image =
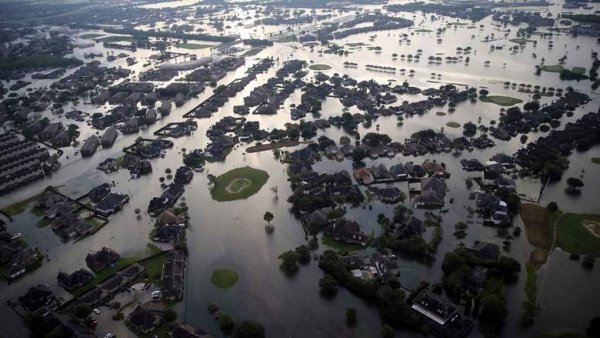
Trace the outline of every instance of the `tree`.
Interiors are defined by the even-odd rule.
[[[464,258],[460,255],[454,252],[448,252],[444,257],[444,259],[442,263],[442,269],[444,273],[445,274],[449,274],[455,271],[462,269],[465,265],[466,263]]]
[[[266,232],[270,234],[273,233],[274,229],[274,225],[273,227],[270,223],[274,218],[274,216],[271,212],[267,211],[264,215],[264,219],[267,223],[266,227],[265,228]]]
[[[348,308],[346,312],[346,325],[349,327],[353,327],[356,325],[357,321],[357,314],[356,309],[352,308]]]
[[[382,337],[385,338],[393,338],[395,333],[393,328],[388,325],[384,325],[382,332]]]
[[[475,135],[477,131],[477,126],[473,123],[469,121],[463,125],[463,135],[467,137],[471,137]]]
[[[177,318],[177,313],[172,309],[167,309],[164,314],[164,319],[168,322],[174,322]]]
[[[336,280],[329,274],[325,274],[319,281],[320,293],[323,297],[330,298],[332,298],[336,296],[338,291],[338,284]]]
[[[539,102],[537,101],[531,101],[526,103],[525,103],[523,107],[526,111],[535,111],[539,110],[540,106]]]
[[[558,206],[556,202],[549,202],[546,207],[549,212],[553,213],[559,210]]]
[[[298,261],[302,264],[307,264],[309,263],[311,258],[310,253],[310,251],[307,245],[299,245],[295,250],[295,251],[298,256]]]
[[[502,256],[498,261],[496,265],[499,271],[502,275],[505,281],[510,281],[516,279],[521,270],[521,266],[518,261],[510,257]]]
[[[504,322],[504,320],[508,314],[508,310],[506,309],[506,305],[500,296],[496,295],[490,295],[485,297],[481,301],[481,313],[480,317],[479,317],[484,324],[489,325],[495,328],[499,328]]]
[[[298,254],[294,251],[292,249],[281,254],[279,257],[282,261],[280,265],[280,269],[284,272],[289,275],[292,275],[296,273],[298,269]]]
[[[209,313],[214,315],[214,314],[219,310],[217,305],[213,303],[209,303],[209,304],[207,308],[207,309]]]
[[[223,333],[225,335],[230,335],[234,329],[235,323],[232,318],[228,315],[223,313],[219,313],[217,316],[217,320],[219,324],[220,329]]]
[[[600,317],[594,317],[590,322],[588,327],[586,330],[587,336],[591,337],[592,338],[600,338]]]
[[[255,321],[249,320],[244,320],[235,326],[232,336],[234,338],[265,338],[265,329],[263,325]]]
[[[269,226],[270,224],[270,222],[274,219],[274,215],[271,212],[267,211],[267,213],[266,211],[264,215],[264,219],[268,224]]]
[[[356,148],[353,150],[352,157],[354,162],[359,162],[366,158],[367,154],[365,150],[361,148]]]
[[[491,331],[496,332],[500,329],[503,324],[505,319],[508,314],[504,301],[497,295],[484,296],[481,302],[481,306],[482,308],[481,312],[480,319]]]
[[[577,191],[584,186],[584,185],[583,181],[578,178],[574,177],[569,177],[566,182],[569,190],[574,192]]]
[[[82,303],[77,305],[73,308],[72,313],[73,317],[76,319],[82,320],[86,318],[92,313],[92,309],[90,305]]]
[[[29,314],[24,318],[24,322],[25,326],[29,329],[30,333],[30,337],[35,338],[40,337],[46,337],[49,332],[53,330],[53,325],[49,323],[47,318],[41,315],[37,315]]]
[[[594,257],[590,255],[586,255],[583,260],[582,264],[584,268],[591,269],[594,267],[595,263],[595,257]]]

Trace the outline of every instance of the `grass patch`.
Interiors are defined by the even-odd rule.
[[[244,167],[231,170],[217,177],[213,188],[211,191],[212,198],[217,201],[229,201],[248,198],[258,192],[267,181],[269,177],[266,171],[256,169],[249,167]]]
[[[83,62],[75,58],[40,54],[41,55],[27,56],[20,56],[0,57],[0,70],[2,71],[31,69],[36,68],[61,68],[81,65]]]
[[[73,291],[73,296],[77,297],[81,295],[94,288],[96,284],[100,283],[113,275],[117,271],[125,267],[138,261],[138,259],[134,257],[127,257],[125,258],[120,258],[116,263],[114,267],[108,268],[100,271],[96,273],[94,278],[89,282],[85,285]]]
[[[434,31],[427,29],[416,29],[418,30],[414,30],[414,32],[421,33],[429,33]]]
[[[366,46],[368,45],[362,42],[356,42],[354,43],[347,43],[344,45],[351,47],[355,47]]]
[[[41,228],[43,228],[51,224],[52,222],[52,220],[49,220],[45,218],[40,218],[36,224],[36,227]]]
[[[485,96],[487,97],[482,97],[481,96],[480,101],[489,103],[493,103],[502,106],[512,106],[516,104],[519,104],[523,102],[523,100],[511,97],[505,96]]]
[[[457,122],[453,121],[451,121],[447,123],[446,126],[452,128],[457,128],[461,127],[461,124]]]
[[[36,195],[15,203],[9,206],[2,209],[1,211],[11,217],[18,215],[22,213],[26,210],[30,203],[36,200],[41,195],[37,194],[39,195]]]
[[[534,40],[522,38],[514,38],[516,39],[511,39],[508,41],[518,44],[524,44],[530,42],[532,43],[536,41]]]
[[[142,263],[145,268],[145,271],[149,277],[150,280],[154,283],[160,283],[161,279],[162,268],[166,258],[166,254],[161,254],[147,260]]]
[[[92,39],[99,38],[105,35],[101,34],[95,33],[87,33],[89,34],[84,34],[79,37],[82,39]]]
[[[525,292],[527,297],[529,301],[535,303],[537,295],[537,275],[535,267],[531,264],[526,264],[526,273]]]
[[[589,229],[585,227],[584,222],[589,220],[590,221],[600,222],[600,215],[586,214],[578,214],[568,213],[563,215],[559,221],[557,229],[557,246],[569,253],[573,253],[589,255],[600,257],[600,237],[595,236]]]
[[[211,283],[218,288],[224,289],[228,289],[235,285],[239,279],[238,275],[235,271],[227,269],[218,269],[213,271],[211,278]]]
[[[274,39],[274,42],[281,43],[287,43],[294,42],[298,42],[296,35],[288,35],[286,36],[285,36]]]
[[[440,116],[446,116],[447,114],[445,112],[439,111],[435,113],[437,114],[435,115]]]
[[[591,160],[592,163],[596,164],[600,164],[600,157],[592,157]]]
[[[247,51],[242,54],[243,57],[249,57],[254,56],[261,52],[264,49],[262,48],[253,48]]]
[[[318,71],[330,70],[332,67],[328,65],[324,64],[314,64],[309,66],[309,69],[313,70]]]
[[[542,67],[541,65],[541,70],[547,72],[554,72],[559,73],[563,70],[563,66],[561,65],[543,65]]]
[[[527,238],[530,244],[538,248],[546,250],[550,250],[553,239],[553,228],[556,217],[560,216],[561,212],[550,213],[545,207],[535,204],[526,203],[521,205],[520,215],[525,227]]]
[[[177,46],[175,47],[186,49],[194,50],[205,49],[213,46],[211,45],[206,44],[186,43],[179,43],[175,45]]]
[[[330,236],[324,235],[322,238],[321,243],[326,246],[332,249],[343,252],[357,251],[365,249],[365,247],[358,245],[345,243],[340,241],[335,240],[334,238]]]
[[[131,36],[109,36],[102,38],[96,40],[99,42],[105,43],[124,42],[134,42],[136,39]]]
[[[586,72],[586,68],[582,67],[573,67],[571,71],[572,72],[579,75],[584,75]]]

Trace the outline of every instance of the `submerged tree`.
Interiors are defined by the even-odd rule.
[[[267,227],[266,225],[265,229],[268,233],[272,233],[274,230],[274,226],[273,226],[269,223],[274,219],[274,215],[270,212],[269,211],[265,212],[263,219],[267,222]]]

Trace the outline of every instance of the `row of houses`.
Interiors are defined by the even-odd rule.
[[[21,235],[11,234],[3,229],[0,232],[0,267],[2,267],[3,273],[3,277],[10,281],[17,279],[23,276],[23,275],[39,266],[43,257],[36,249],[29,248],[26,242],[22,240]]]
[[[16,135],[11,133],[0,134],[0,144],[4,145],[0,151],[0,194],[9,192],[19,187],[44,177],[46,173],[44,169],[50,159],[50,154],[48,149],[34,142],[27,140],[23,140]]]
[[[76,304],[86,304],[93,306],[106,302],[112,298],[116,294],[124,290],[128,284],[137,279],[145,270],[144,264],[136,263],[127,266],[113,274],[102,282],[97,284],[94,288],[80,296],[73,302]]]
[[[265,71],[272,66],[273,60],[267,58],[262,60],[257,64],[249,69],[247,73],[244,77],[235,80],[214,93],[214,94],[184,115],[184,117],[203,118],[209,118],[232,97],[233,97],[243,90],[249,83],[255,79],[257,74]]]

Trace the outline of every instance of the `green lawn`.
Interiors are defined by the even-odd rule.
[[[580,75],[584,75],[586,72],[586,68],[584,67],[573,67],[571,71],[576,74]]]
[[[556,72],[558,73],[562,71],[563,69],[564,68],[560,65],[543,65],[542,67],[541,65],[541,70],[547,72]]]
[[[279,37],[274,39],[273,41],[279,43],[285,43],[294,42],[298,42],[296,35],[286,35],[288,36]]]
[[[227,269],[218,269],[213,271],[211,278],[211,283],[218,288],[224,289],[228,289],[235,285],[239,279],[238,275],[235,271]]]
[[[526,275],[525,292],[527,296],[528,300],[534,303],[536,302],[537,292],[537,275],[535,267],[531,264],[526,264]]]
[[[129,257],[124,258],[120,258],[116,263],[114,267],[102,270],[96,273],[94,279],[93,279],[85,285],[73,291],[73,296],[76,297],[81,295],[90,290],[97,284],[107,279],[117,271],[125,267],[138,261],[138,258]]]
[[[600,164],[600,157],[593,157],[592,159],[591,157],[591,162],[595,164]]]
[[[527,238],[530,244],[538,248],[550,251],[554,234],[554,224],[556,220],[562,213],[560,210],[551,214],[546,207],[537,204],[527,203],[521,204],[520,212],[520,216],[523,221]]]
[[[180,43],[175,45],[177,46],[175,47],[181,48],[193,50],[203,49],[208,48],[213,46],[211,45],[205,44],[187,43]]]
[[[106,36],[108,37],[101,38],[96,41],[104,43],[105,41],[106,43],[123,42],[134,42],[135,40],[133,37],[129,36]]]
[[[249,57],[254,56],[261,52],[264,49],[262,48],[253,48],[247,51],[242,54],[243,57]]]
[[[269,177],[266,171],[256,169],[249,167],[244,167],[231,170],[217,177],[213,188],[211,191],[212,198],[217,201],[229,201],[248,198],[258,192],[267,181]]]
[[[349,244],[339,241],[335,240],[334,238],[330,236],[324,235],[322,238],[321,243],[326,246],[332,249],[343,252],[348,251],[357,251],[365,249],[365,247],[359,245]]]
[[[523,100],[511,97],[505,96],[485,96],[487,97],[482,97],[481,96],[480,101],[489,103],[493,103],[502,106],[512,106],[516,104],[519,104],[523,102]]]
[[[40,195],[37,195],[30,197],[19,202],[17,202],[9,206],[2,209],[2,212],[12,217],[18,215],[22,213],[26,210],[30,203],[36,200]]]
[[[421,33],[429,33],[434,31],[427,29],[417,29],[415,30],[414,31],[414,32]]]
[[[57,68],[77,66],[83,64],[81,60],[71,57],[64,57],[55,55],[43,54],[28,56],[24,55],[4,57],[0,57],[0,71],[8,70],[12,71],[25,69],[40,68]]]
[[[522,38],[514,38],[516,39],[511,39],[508,41],[519,44],[524,44],[528,42],[535,42],[535,40],[533,40]]]
[[[165,254],[160,254],[156,256],[143,262],[144,267],[146,272],[153,283],[159,283],[162,271],[162,269],[166,256]]]
[[[98,38],[104,36],[103,34],[93,33],[87,33],[89,34],[84,34],[79,37],[82,39],[93,39]]]
[[[600,222],[600,215],[566,213],[560,220],[558,224],[557,246],[566,251],[572,253],[591,255],[596,257],[600,257],[600,237],[595,236],[581,223],[586,220],[590,220]]]
[[[453,128],[457,128],[461,127],[461,124],[457,122],[453,121],[451,121],[446,124],[447,126],[448,127]]]
[[[309,68],[312,70],[321,71],[326,70],[330,70],[332,67],[328,65],[324,64],[314,64],[309,66]]]
[[[346,46],[352,47],[356,47],[364,46],[368,45],[362,42],[357,42],[355,43],[347,43]]]

